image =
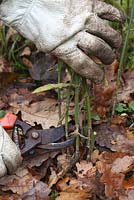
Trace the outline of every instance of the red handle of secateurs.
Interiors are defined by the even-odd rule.
[[[4,117],[2,118],[0,118],[0,123],[2,127],[6,129],[10,129],[13,128],[15,123],[17,119],[17,116],[14,114],[10,113],[6,113]]]

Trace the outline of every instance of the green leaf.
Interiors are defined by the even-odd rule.
[[[126,104],[120,103],[116,106],[115,110],[120,113],[121,113],[127,110]]]
[[[4,117],[6,113],[4,110],[0,110],[0,118]]]
[[[128,106],[130,110],[130,111],[134,111],[134,101],[131,101]]]
[[[92,112],[91,117],[92,119],[98,121],[100,120],[100,116],[97,114],[93,114]]]
[[[51,90],[54,89],[60,89],[72,86],[70,83],[59,83],[57,84],[48,84],[40,87],[34,90],[33,93],[38,93]]]

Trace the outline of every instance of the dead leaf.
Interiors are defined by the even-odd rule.
[[[11,102],[10,101],[10,106],[12,106],[12,112],[17,113],[21,110],[22,115],[22,119],[28,123],[32,125],[34,125],[34,122],[37,122],[38,124],[42,124],[43,129],[46,129],[52,127],[50,126],[54,126],[56,127],[59,121],[58,107],[57,104],[56,106],[57,102],[55,99],[49,98],[44,99],[44,101],[38,101],[31,104],[26,100],[27,101],[21,101],[22,103],[17,105],[15,101]],[[64,108],[65,106],[62,107],[64,111]],[[24,99],[23,96],[22,98]]]
[[[134,128],[127,128],[126,133],[126,135],[127,139],[132,140],[134,140]]]
[[[95,190],[97,194],[98,185],[96,175],[96,166],[92,166],[94,165],[90,162],[88,162],[84,160],[83,159],[80,163],[76,163],[77,170],[76,175],[78,179],[78,181],[80,181],[82,185],[83,189],[85,189],[89,192],[94,193]]]
[[[16,193],[20,195],[25,194],[23,193],[27,192],[34,187],[34,185],[39,181],[33,177],[31,173],[29,173],[29,172],[26,168],[22,169],[20,168],[16,171],[16,175],[5,176],[0,179],[1,190],[2,189],[4,191],[10,190],[14,193]]]
[[[103,175],[101,177],[99,181],[105,185],[105,195],[108,197],[115,198],[115,199],[120,197],[120,195],[123,196],[125,185],[129,185],[130,182],[127,182],[125,179],[125,174],[129,173],[128,172],[128,171],[133,170],[134,164],[134,156],[129,156],[122,153],[112,153],[104,152],[100,157],[100,161],[99,161],[96,163],[99,173]]]
[[[47,162],[45,161],[50,160],[56,157],[56,155],[60,152],[56,151],[54,152],[50,152],[48,153],[46,152],[39,154],[39,151],[38,154],[34,154],[31,156],[32,155],[28,156],[28,154],[26,158],[25,156],[25,160],[23,162],[23,166],[27,166],[30,170],[32,167],[39,167],[44,163],[42,162]]]
[[[111,166],[105,162],[99,161],[98,160],[97,165],[99,171],[102,175],[100,179],[100,182],[104,184],[105,186],[105,193],[106,197],[118,198],[120,190],[122,190],[123,186],[123,182],[125,175],[122,173],[112,173],[111,168]]]
[[[21,56],[30,56],[31,55],[31,51],[29,47],[27,47],[29,46],[25,47],[20,55]]]
[[[120,195],[119,198],[119,200],[133,200],[134,198],[134,190],[126,190],[124,195]]]
[[[85,160],[81,161],[80,163],[76,163],[77,170],[76,174],[78,178],[85,178],[87,175],[88,171],[92,169],[93,168],[93,164],[90,162],[88,162]]]
[[[123,74],[123,78],[124,82],[123,81],[122,87],[121,85],[118,91],[118,94],[117,99],[118,97],[118,102],[121,102],[128,103],[133,100],[134,100],[134,70],[128,70],[127,72]]]
[[[5,58],[0,56],[0,73],[2,73],[7,72],[5,73],[9,72],[8,73],[13,71],[13,69]],[[1,80],[1,79],[0,78],[0,80]]]
[[[109,106],[112,104],[114,92],[115,92],[115,84],[113,83],[109,84],[111,85],[106,86],[102,85],[98,85],[94,86],[94,95],[93,106],[93,110],[97,112],[100,115],[98,116],[105,117],[105,115],[109,110]]]
[[[8,194],[4,195],[0,194],[0,200],[23,200],[18,196],[20,195],[14,194]]]
[[[6,35],[6,41],[8,45],[9,40],[11,40],[17,33],[18,32],[14,29],[10,27],[9,27],[7,32]]]
[[[60,192],[59,196],[55,199],[57,200],[87,200],[92,196],[89,194],[84,192],[84,191],[80,191],[76,193],[72,192]]]
[[[27,58],[23,57],[22,60],[24,65],[26,65],[29,69],[33,67],[33,65],[31,61]]]
[[[1,89],[8,85],[8,84],[12,82],[16,79],[17,76],[18,75],[12,72],[1,72],[0,75],[0,87]]]
[[[133,175],[129,177],[128,180],[124,180],[123,182],[123,186],[126,190],[130,190],[128,189],[133,190],[134,190],[134,179]]]
[[[111,119],[110,120],[112,124],[121,125],[125,125],[127,120],[127,116],[126,115],[124,116],[117,116],[111,117]]]
[[[100,156],[99,154],[99,150],[97,149],[96,149],[92,152],[91,157],[91,159],[92,163],[96,163],[97,159],[98,161]]]
[[[114,142],[114,140],[115,142],[118,135],[122,135],[125,134],[125,130],[123,126],[121,126],[114,124],[107,123],[103,123],[99,125],[94,128],[94,130],[95,130],[97,134],[96,135],[96,143],[100,145],[102,147],[106,147],[111,149],[111,147]]]
[[[111,146],[111,150],[114,151],[122,152],[127,153],[130,155],[134,155],[134,140],[131,140],[127,139],[124,135],[118,135],[116,139],[116,143],[115,144]]]
[[[69,161],[70,161],[68,157],[67,159],[67,154],[63,153],[65,154],[59,155],[57,158],[57,162],[58,160],[57,165],[58,169],[64,169],[69,168],[67,167],[71,164],[70,163]]]
[[[41,182],[36,183],[33,187],[34,188],[32,188],[27,192],[25,194],[21,195],[22,200],[50,200],[50,197],[47,195],[49,195],[51,191],[48,187],[48,185],[40,181]]]
[[[77,199],[83,200],[85,199],[89,199],[89,198],[91,195],[88,190],[84,189],[83,186],[82,182],[77,180],[78,179],[72,178],[67,177],[61,180],[56,184],[56,188],[61,191],[59,194],[60,196],[57,197],[56,200],[61,200],[65,199],[65,200],[69,198],[70,200],[70,198],[74,200]]]
[[[104,151],[100,154],[99,159],[100,160],[107,163],[108,164],[112,164],[114,161],[115,160],[118,158],[122,158],[127,155],[126,153],[118,152],[110,152]]]
[[[111,171],[113,173],[124,173],[131,169],[134,165],[134,156],[126,156],[128,155],[124,156],[123,158],[116,158],[112,164]]]
[[[51,175],[49,177],[48,184],[50,189],[53,185],[55,185],[56,184],[60,177],[58,175],[55,170],[51,167],[50,169],[51,171]]]
[[[57,83],[57,73],[56,68],[57,58],[54,56],[50,54],[48,54],[41,52],[32,52],[31,56],[29,58],[29,62],[31,63],[29,69],[30,74],[33,79],[36,80],[43,80],[47,82],[48,83]]]

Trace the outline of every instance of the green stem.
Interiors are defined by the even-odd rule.
[[[70,102],[71,98],[70,100],[71,96],[71,88],[70,86],[67,90],[67,99],[66,106],[65,119],[65,136],[67,141],[69,137],[68,129],[69,125],[68,123],[69,109]],[[67,149],[67,156],[69,159],[70,156],[70,152],[68,147]]]
[[[79,132],[79,86],[80,78],[76,73],[74,78],[75,82],[75,119],[76,131]],[[79,156],[79,143],[80,141],[79,134],[77,134],[76,139],[76,146],[75,159],[77,160]]]
[[[71,94],[71,90],[70,86],[67,90],[67,101],[66,106],[65,119],[65,128],[66,138],[67,140],[69,135],[68,134],[68,120],[69,110],[70,98]]]
[[[61,119],[61,89],[58,89],[58,106],[59,120],[60,124],[62,124]],[[62,66],[62,62],[60,61],[58,61],[58,83],[61,83],[61,78]]]
[[[130,0],[127,0],[127,14],[129,15],[130,2]]]
[[[91,110],[91,105],[89,92],[89,88],[87,84],[86,79],[84,79],[85,96],[85,98],[86,111],[87,119],[87,126],[88,128],[87,137],[88,135],[87,139],[88,137],[87,141],[87,145],[88,151],[87,158],[88,162],[91,158],[91,154],[92,150],[91,146],[92,142],[92,125]]]
[[[1,54],[3,54],[7,53],[7,44],[5,30],[5,26],[2,26],[0,30],[0,36],[1,50]]]
[[[132,7],[131,11],[130,20],[128,26],[128,30],[127,30],[125,39],[121,55],[119,66],[117,77],[116,82],[116,102],[113,104],[116,105],[117,101],[118,90],[120,79],[121,74],[123,67],[124,60],[127,47],[129,39],[130,32],[132,24],[132,22],[134,14],[134,0],[132,2]]]

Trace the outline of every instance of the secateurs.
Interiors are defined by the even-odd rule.
[[[74,136],[65,141],[59,142],[58,141],[65,136],[65,127],[63,126],[58,127],[54,128],[44,129],[39,129],[39,127],[38,126],[34,126],[34,127],[25,122],[22,121],[18,119],[15,121],[13,135],[13,140],[20,149],[21,153],[24,154],[35,148],[35,147],[40,148],[51,150],[53,150],[65,148],[73,144],[75,139],[75,137]],[[22,131],[21,138],[18,132],[18,127],[21,128]],[[72,127],[74,130],[74,125],[73,127],[70,123],[69,125],[69,129],[72,130]],[[21,144],[21,140],[23,139],[23,141]]]
[[[74,143],[75,137],[73,136],[64,141],[60,142],[58,141],[61,139],[65,137],[65,126],[55,127],[57,128],[42,129],[40,125],[31,126],[31,125],[21,120],[15,115],[11,113],[7,113],[0,121],[1,125],[6,129],[13,128],[13,132],[12,137],[13,140],[20,150],[22,155],[30,151],[35,148],[41,148],[49,150],[53,150],[60,149],[68,147]],[[74,129],[74,124],[73,126],[70,122],[68,125],[68,129],[71,133]],[[21,129],[21,131],[17,131],[20,129]]]

